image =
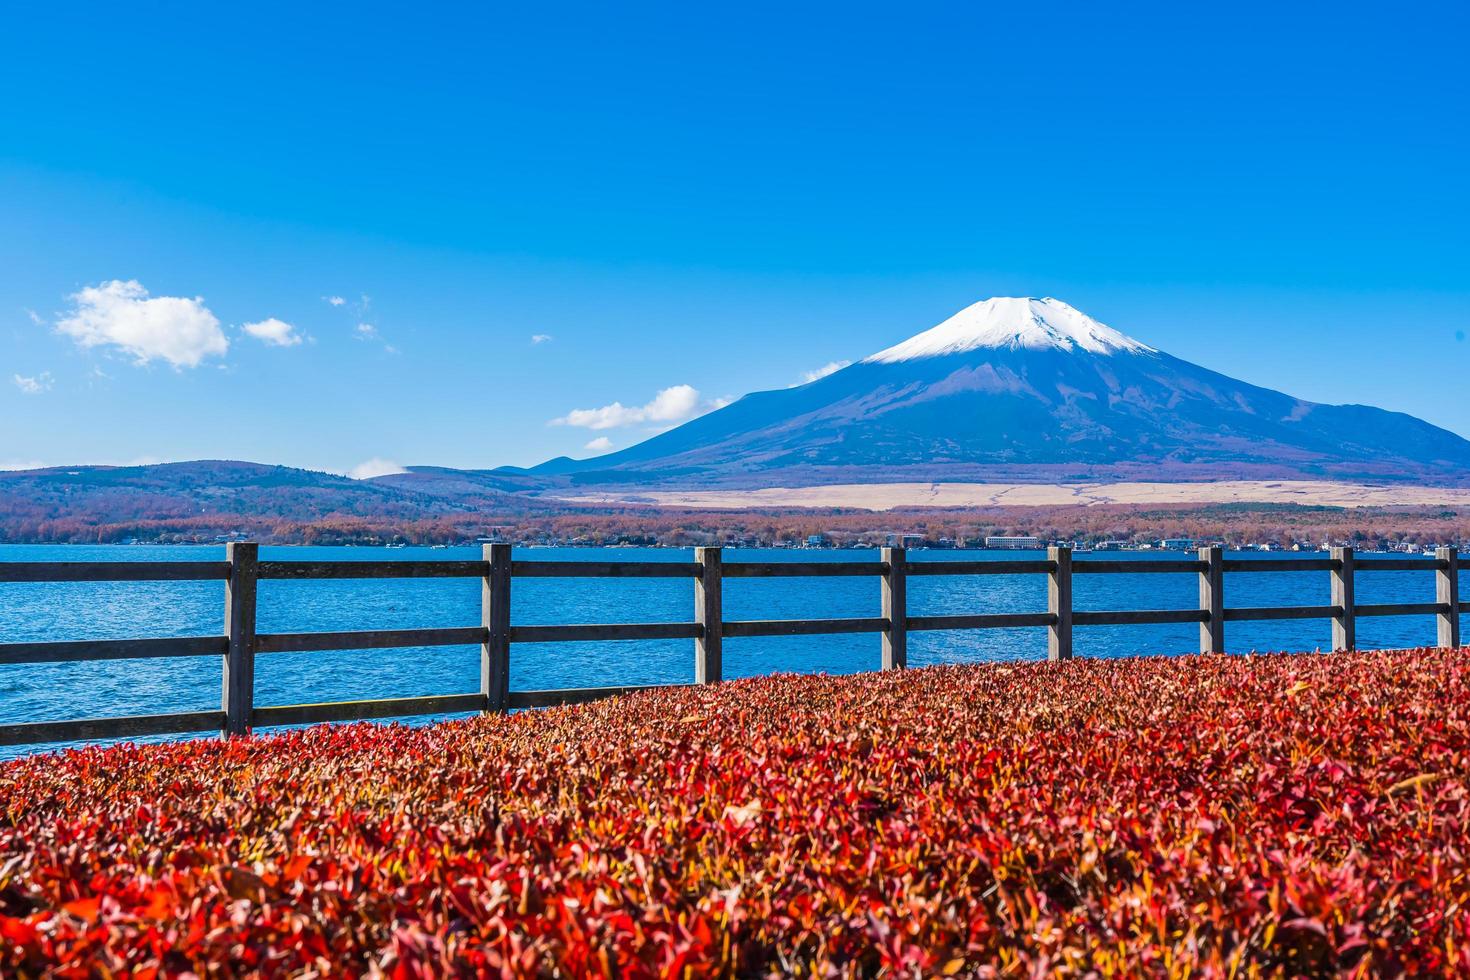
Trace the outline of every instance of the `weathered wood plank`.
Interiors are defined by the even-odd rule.
[[[1054,619],[1051,613],[1005,613],[1001,614],[978,614],[907,617],[908,629],[913,631],[1035,627],[1052,626]]]
[[[482,561],[261,561],[258,566],[258,577],[263,580],[329,580],[383,578],[480,578],[486,574],[486,563]]]
[[[723,575],[722,550],[717,547],[696,548],[697,561],[702,572],[694,581],[695,622],[701,628],[695,639],[695,680],[697,684],[718,683],[722,678],[722,646],[723,628],[722,583]]]
[[[1333,617],[1332,634],[1332,650],[1355,650],[1355,561],[1352,547],[1336,547],[1331,549],[1331,556],[1336,566],[1331,575],[1331,604],[1340,611]]]
[[[248,732],[253,709],[257,608],[258,545],[250,541],[227,544],[227,559],[232,571],[226,583],[224,614],[227,645],[222,664],[222,697],[221,706],[226,718],[224,733],[226,737],[243,736]]]
[[[509,668],[511,649],[511,604],[514,561],[510,544],[492,543],[484,546],[483,551],[487,573],[482,582],[482,625],[484,636],[481,647],[480,670],[480,693],[485,698],[486,712],[505,712],[508,706]]]
[[[218,731],[224,727],[225,716],[223,711],[192,712],[49,722],[35,722],[0,725],[0,745],[4,746],[117,738],[122,739],[152,736]]]
[[[886,618],[839,618],[833,619],[773,620],[761,621],[725,621],[724,626],[724,636],[731,637],[800,636],[850,633],[879,632],[886,630],[889,624]]]
[[[1436,574],[1436,599],[1442,610],[1436,617],[1437,646],[1450,649],[1460,647],[1459,557],[1455,547],[1442,547],[1437,549],[1436,557],[1444,566]]]
[[[1341,606],[1331,605],[1317,606],[1267,607],[1228,607],[1223,610],[1223,617],[1226,622],[1239,621],[1260,621],[1335,618],[1342,614]]]
[[[1114,560],[1094,560],[1087,559],[1072,561],[1072,574],[1129,574],[1152,573],[1197,573],[1207,571],[1207,566],[1204,561],[1192,559],[1169,559],[1138,561]]]
[[[259,634],[256,638],[256,652],[261,653],[303,652],[459,645],[479,645],[486,641],[485,627],[456,627],[423,629],[293,633],[287,634]]]
[[[1448,607],[1435,603],[1389,603],[1385,604],[1357,604],[1354,609],[1358,617],[1398,616],[1416,616],[1420,615],[1437,616],[1446,611]]]
[[[723,568],[724,577],[733,578],[784,577],[829,577],[878,576],[886,573],[888,567],[881,561],[847,561],[833,562],[811,561],[794,561],[790,562],[736,562],[726,563]]]
[[[1199,649],[1201,654],[1225,653],[1225,642],[1223,552],[1219,546],[1207,546],[1199,550],[1200,559],[1207,566],[1200,573],[1198,579],[1200,610],[1205,613],[1205,618],[1200,624],[1200,642]]]
[[[224,562],[17,562],[0,562],[0,582],[114,582],[223,580],[229,576],[229,564]]]
[[[1209,613],[1199,609],[1166,609],[1164,610],[1130,610],[1076,611],[1072,612],[1072,621],[1075,626],[1122,625],[1147,625],[1189,623],[1204,623]]]
[[[257,706],[254,712],[254,728],[261,728],[285,725],[356,721],[403,717],[484,711],[487,701],[481,693],[401,698],[275,706]]]
[[[990,561],[968,560],[910,561],[907,570],[908,576],[954,575],[1046,574],[1055,570],[1055,562],[1048,560],[1003,559]]]
[[[106,660],[222,655],[227,651],[227,638],[223,636],[198,636],[194,637],[142,638],[133,639],[32,642],[0,644],[0,665],[97,661]]]
[[[1048,612],[1052,618],[1048,628],[1048,660],[1055,661],[1071,659],[1073,652],[1073,627],[1074,623],[1072,570],[1073,566],[1071,548],[1051,546],[1048,550],[1048,558],[1054,569],[1048,574]]]
[[[703,627],[696,623],[619,623],[621,624],[537,625],[512,626],[509,631],[509,640],[517,643],[534,642],[566,642],[671,639],[694,639],[700,636]]]
[[[881,651],[881,665],[883,669],[904,669],[907,664],[907,647],[906,550],[901,547],[882,548],[882,560],[888,569],[881,581],[881,614],[888,624],[882,636]]]
[[[1223,563],[1223,571],[1228,572],[1257,573],[1266,572],[1335,571],[1338,566],[1337,561],[1331,558],[1282,559],[1254,559],[1226,558]]]
[[[512,563],[512,574],[516,577],[539,578],[692,578],[699,574],[699,564],[691,562],[659,562],[637,561],[618,562],[592,561],[557,561],[517,560]]]
[[[574,704],[586,703],[614,696],[648,690],[676,689],[691,686],[682,684],[649,684],[549,690],[513,691],[509,694],[509,707],[513,709],[525,709],[551,707]]]

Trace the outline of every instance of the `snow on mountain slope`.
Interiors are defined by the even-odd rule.
[[[1117,351],[1136,353],[1154,353],[1153,349],[1089,317],[1064,302],[1051,298],[995,297],[970,306],[931,329],[864,359],[870,363],[891,363],[963,352],[983,348],[1083,350],[1090,353],[1107,355]]]

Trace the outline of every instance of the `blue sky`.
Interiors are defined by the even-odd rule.
[[[1053,295],[1156,347],[1238,377],[1323,402],[1361,401],[1406,411],[1470,436],[1470,399],[1455,397],[1470,374],[1470,112],[1463,49],[1470,9],[1461,3],[1324,7],[1053,4],[1027,5],[608,5],[262,5],[10,6],[0,19],[0,466],[229,457],[347,471],[368,461],[484,467],[629,445],[670,421],[748,391],[788,385],[827,363],[863,357],[990,295]]]

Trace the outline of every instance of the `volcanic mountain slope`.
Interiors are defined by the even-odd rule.
[[[1470,441],[1408,415],[1361,405],[1322,405],[1242,382],[1167,354],[1122,334],[1056,299],[994,298],[970,306],[937,326],[817,381],[796,388],[759,392],[623,451],[583,461],[555,459],[531,471],[587,484],[679,482],[745,486],[905,480],[1010,479],[1014,480],[1296,478],[1404,479],[1456,483],[1470,481]]]

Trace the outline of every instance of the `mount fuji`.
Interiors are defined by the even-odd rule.
[[[1362,405],[1320,405],[1228,377],[1143,344],[1056,299],[997,297],[970,306],[936,326],[816,381],[789,389],[758,392],[629,448],[587,460],[553,459],[530,472],[579,484],[677,483],[750,487],[909,480],[1051,481],[1121,479],[1165,481],[1310,478],[1470,482],[1470,441],[1411,416]]]

